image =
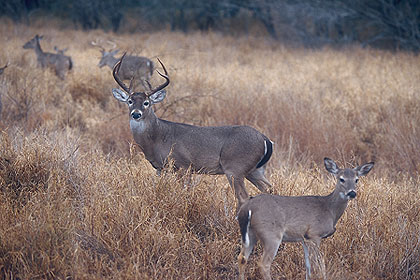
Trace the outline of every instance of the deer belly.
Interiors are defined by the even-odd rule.
[[[193,171],[197,173],[210,174],[224,174],[219,163],[219,157],[210,155],[203,152],[195,152],[190,149],[185,149],[187,148],[175,145],[174,144],[171,157],[175,161],[175,165],[180,168],[187,168],[191,167]]]

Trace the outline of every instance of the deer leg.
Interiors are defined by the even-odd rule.
[[[260,262],[259,265],[262,276],[264,280],[272,280],[270,271],[271,265],[276,255],[282,239],[264,238],[265,239],[261,239],[261,240],[263,244],[263,254]]]
[[[255,170],[247,175],[246,178],[248,180],[254,185],[262,192],[267,193],[271,193],[272,187],[271,183],[267,180],[264,174],[265,168],[264,166]]]
[[[314,239],[306,240],[308,239],[303,240],[302,244],[304,249],[305,258],[306,272],[306,280],[309,280],[311,277],[311,261],[312,259],[312,264],[315,264],[314,269],[318,268],[321,274],[323,279],[327,279],[326,274],[326,270],[323,256],[319,249],[320,247],[320,243],[321,239],[316,238]]]
[[[237,213],[239,210],[241,205],[245,203],[249,198],[249,196],[245,188],[244,180],[244,176],[235,176],[232,174],[226,173],[227,178],[230,184],[234,190],[236,198],[237,198]]]
[[[248,247],[246,244],[242,243],[242,248],[238,258],[239,278],[240,280],[244,280],[245,278],[245,271],[247,262],[251,253],[256,242],[256,238],[252,231],[249,231],[248,234],[249,238],[249,242]]]
[[[306,270],[306,275],[305,279],[308,280],[310,279],[311,275],[311,266],[309,256],[309,251],[308,247],[305,242],[303,239],[302,244],[304,251],[304,255]]]

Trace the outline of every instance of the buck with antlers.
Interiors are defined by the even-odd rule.
[[[339,169],[333,160],[325,157],[324,162],[327,171],[335,175],[337,181],[334,192],[326,196],[301,196],[293,197],[263,194],[250,199],[239,209],[238,218],[242,239],[242,249],[238,258],[239,274],[239,279],[244,280],[245,266],[257,240],[261,241],[263,248],[263,254],[259,264],[263,279],[271,279],[270,268],[281,242],[301,242],[303,246],[306,269],[306,279],[311,278],[311,266],[309,258],[309,251],[306,242],[309,241],[315,245],[315,254],[319,257],[319,247],[321,240],[334,234],[336,224],[344,212],[349,201],[356,197],[356,185],[360,176],[366,175],[375,166],[373,162],[362,165],[353,169]]]
[[[54,70],[56,75],[61,79],[64,79],[67,72],[72,69],[73,63],[71,57],[58,53],[57,54],[45,52],[42,50],[40,45],[39,40],[43,38],[43,36],[34,35],[36,36],[23,45],[23,49],[34,49],[37,56],[38,66],[43,68],[48,67]]]
[[[186,169],[190,167],[194,172],[209,174],[225,174],[230,184],[234,189],[238,202],[238,206],[245,202],[249,197],[244,185],[244,179],[247,179],[263,192],[267,192],[267,188],[272,186],[264,176],[265,164],[270,159],[272,152],[272,142],[264,135],[253,128],[246,126],[236,126],[204,127],[172,122],[158,118],[153,111],[153,105],[164,100],[166,93],[164,89],[170,82],[167,71],[162,62],[158,59],[165,73],[157,73],[167,81],[152,90],[151,84],[147,82],[149,90],[145,92],[133,92],[131,82],[129,88],[125,85],[117,74],[124,58],[124,54],[113,69],[113,77],[123,90],[113,88],[113,94],[116,99],[127,104],[129,108],[130,126],[134,139],[142,150],[146,158],[159,173],[165,165],[169,156],[174,162],[175,169]]]
[[[154,69],[154,65],[152,61],[145,57],[137,56],[126,55],[123,62],[121,64],[119,72],[117,74],[121,80],[129,80],[133,79],[133,88],[135,89],[139,84],[142,85],[143,81],[149,81],[153,73]],[[114,56],[120,51],[118,49],[114,50],[107,51],[101,46],[96,42],[91,41],[91,44],[99,48],[101,52],[102,56],[97,66],[100,68],[107,66],[112,70],[116,64],[120,59]],[[115,48],[115,44],[113,44],[113,48]]]

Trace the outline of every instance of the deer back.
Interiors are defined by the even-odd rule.
[[[133,77],[139,80],[144,79],[149,80],[153,72],[154,67],[153,62],[148,59],[144,57],[132,56],[126,56],[121,64],[121,68],[119,72],[120,77],[124,80],[129,80]]]

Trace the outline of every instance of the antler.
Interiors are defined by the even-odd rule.
[[[94,41],[91,41],[91,45],[92,45],[101,49],[102,53],[103,52],[105,51],[105,47],[104,49],[101,45],[100,46],[98,42],[95,42],[98,40]]]
[[[110,40],[107,40],[107,43],[111,45],[111,50],[115,49],[116,47],[116,43]]]
[[[122,88],[129,94],[131,94],[131,92],[133,84],[133,77],[130,82],[130,86],[128,89],[127,87],[122,81],[117,74],[119,72],[120,66],[124,57],[125,57],[126,53],[127,52],[125,52],[118,62],[115,65],[113,69],[113,76],[115,80],[120,86]]]
[[[164,65],[158,57],[157,59],[161,65],[163,69],[165,74],[160,73],[158,70],[156,70],[158,74],[162,77],[166,79],[166,81],[162,84],[154,89],[149,92],[151,93],[147,93],[146,96],[148,96],[148,97],[157,92],[161,90],[167,86],[168,86],[170,82],[168,74],[166,69]],[[150,84],[149,87],[151,88]]]

